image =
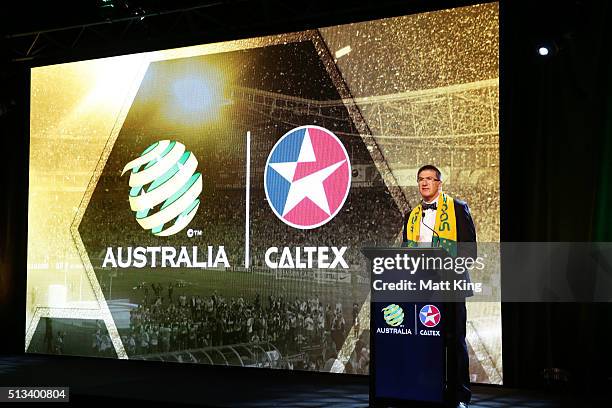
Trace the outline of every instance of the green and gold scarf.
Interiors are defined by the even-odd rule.
[[[456,256],[457,226],[453,198],[444,193],[440,193],[437,202],[436,220],[434,230],[437,234],[433,234],[432,243],[433,247],[441,247],[447,250],[451,256]],[[420,228],[422,213],[422,205],[420,204],[411,211],[406,228],[407,236],[407,247],[415,247],[419,246]]]

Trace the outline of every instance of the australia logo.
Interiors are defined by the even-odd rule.
[[[404,319],[404,314],[403,310],[399,305],[395,304],[391,304],[382,309],[384,318],[386,323],[391,326],[396,327],[402,323]]]
[[[430,328],[438,325],[441,319],[441,315],[440,310],[436,306],[432,305],[426,305],[421,308],[419,314],[420,322],[425,326]]]
[[[200,173],[196,171],[198,162],[192,152],[188,151],[182,143],[176,141],[162,140],[151,145],[137,158],[127,163],[122,171],[122,175],[131,170],[129,181],[130,190],[129,195],[130,208],[135,212],[136,221],[146,230],[150,230],[155,236],[169,236],[175,234],[185,228],[194,217],[200,204],[199,196],[202,191],[202,178]]]
[[[274,146],[267,159],[264,175],[264,187],[267,200],[275,215],[286,224],[298,229],[312,229],[324,225],[335,217],[341,209],[348,195],[351,181],[351,170],[349,157],[344,146],[335,134],[325,128],[309,125],[295,128],[282,136]]]

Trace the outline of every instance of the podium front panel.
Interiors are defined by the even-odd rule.
[[[373,366],[375,373],[373,380],[373,396],[378,400],[401,401],[405,403],[414,402],[427,402],[435,404],[443,404],[445,395],[445,369],[446,359],[443,324],[444,310],[441,304],[409,303],[405,302],[391,303],[378,303],[372,303],[372,333]]]

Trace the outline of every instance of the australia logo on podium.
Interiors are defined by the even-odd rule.
[[[441,319],[441,315],[440,311],[436,306],[432,305],[426,305],[421,308],[419,314],[419,318],[421,323],[425,326],[429,328],[434,327],[438,325]]]
[[[404,320],[404,311],[399,305],[395,304],[389,304],[381,310],[383,315],[384,320],[389,327],[376,327],[376,334],[391,335],[411,335],[413,334],[412,330],[408,328],[404,328],[402,324]]]
[[[398,305],[394,304],[391,304],[386,307],[382,309],[385,322],[389,325],[395,327],[400,326],[404,319],[404,313],[402,308]]]

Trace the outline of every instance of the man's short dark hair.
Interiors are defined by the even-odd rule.
[[[425,165],[420,168],[419,169],[417,173],[417,179],[422,171],[429,170],[431,170],[435,172],[438,180],[442,180],[442,176],[441,171],[435,166],[430,164],[426,164],[428,165]]]

